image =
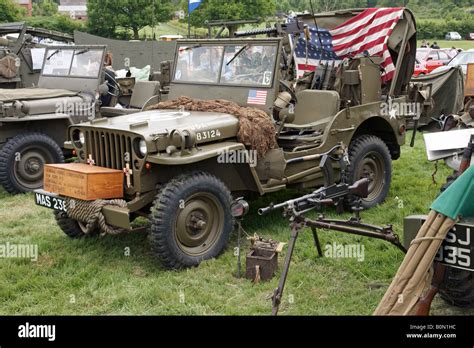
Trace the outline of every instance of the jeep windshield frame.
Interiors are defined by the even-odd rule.
[[[181,84],[209,85],[233,87],[273,88],[277,65],[277,58],[279,46],[277,42],[257,40],[213,40],[216,42],[178,42],[174,67],[172,83]]]
[[[99,79],[102,68],[102,63],[104,59],[105,51],[102,47],[96,47],[86,48],[73,46],[66,48],[60,48],[52,46],[46,49],[44,59],[41,75],[51,77],[79,78],[84,79]]]

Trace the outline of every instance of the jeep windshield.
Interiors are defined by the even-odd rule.
[[[277,46],[273,45],[256,44],[238,45],[220,45],[203,45],[189,46],[183,45],[178,47],[178,59],[175,72],[174,82],[185,82],[244,86],[270,87],[272,83],[277,53]]]
[[[47,76],[81,77],[84,78],[98,78],[101,69],[101,65],[103,54],[103,50],[99,49],[55,49],[54,47],[46,50],[46,52],[42,75]]]

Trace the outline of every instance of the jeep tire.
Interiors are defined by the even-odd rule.
[[[87,229],[84,224],[72,219],[67,216],[67,213],[60,211],[55,211],[54,214],[57,224],[60,228],[69,238],[74,239],[80,239],[86,237],[93,237],[99,235],[99,230],[97,229],[90,233],[87,233]]]
[[[349,146],[349,158],[350,164],[347,170],[347,182],[351,184],[363,178],[369,178],[369,196],[362,199],[361,206],[365,209],[369,209],[378,205],[384,202],[390,189],[392,174],[392,162],[390,153],[388,147],[379,137],[371,135],[363,135],[354,139]]]
[[[0,152],[0,183],[8,193],[15,194],[29,192],[43,187],[43,173],[45,164],[60,163],[64,163],[64,157],[61,149],[55,141],[46,135],[39,133],[25,133],[14,137],[8,141]]]
[[[441,298],[451,305],[463,308],[474,308],[474,272],[450,267],[446,267],[445,276],[439,291]],[[456,179],[455,173],[448,177],[445,185],[441,188],[441,192],[446,191]],[[473,251],[471,245],[471,253]]]
[[[220,255],[227,245],[233,226],[233,221],[230,210],[231,200],[231,193],[222,181],[214,176],[204,172],[195,172],[177,177],[162,187],[157,195],[151,210],[149,237],[152,251],[165,267],[171,269],[180,269],[199,265],[202,261],[215,258]]]

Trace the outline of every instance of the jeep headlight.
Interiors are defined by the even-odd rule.
[[[135,152],[138,158],[143,159],[147,154],[148,153],[147,144],[145,140],[146,139],[135,139],[134,144]]]
[[[85,134],[77,129],[73,131],[72,135],[72,139],[74,146],[78,147],[76,148],[81,148],[84,146],[85,142]]]
[[[139,146],[139,151],[140,153],[143,157],[146,156],[147,152],[147,145],[145,140],[143,138],[141,141],[140,139]]]
[[[82,131],[80,132],[79,133],[79,141],[81,145],[84,145],[85,143],[85,135]]]

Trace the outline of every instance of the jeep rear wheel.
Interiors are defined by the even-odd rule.
[[[232,217],[230,212],[231,194],[225,185],[217,178],[209,174],[201,172],[197,172],[180,176],[172,180],[161,189],[157,196],[151,211],[150,220],[150,241],[153,252],[166,268],[176,269],[197,266],[200,262],[217,257],[226,247],[233,227]]]
[[[450,267],[446,267],[445,276],[441,287],[439,291],[441,298],[451,305],[463,308],[474,308],[474,272]],[[445,191],[453,184],[456,179],[456,175],[453,174],[447,178],[446,184],[441,188],[441,192]],[[473,252],[474,247],[471,246],[471,253]]]
[[[474,272],[448,267],[445,276],[443,283],[440,289],[440,296],[447,302],[452,305],[463,308],[474,308]]]
[[[353,183],[360,179],[369,178],[369,193],[368,197],[362,199],[362,207],[368,209],[383,203],[387,196],[390,188],[392,173],[391,156],[387,145],[378,137],[370,135],[362,135],[351,142],[349,149],[349,155],[350,165],[347,172],[347,178],[349,183]]]
[[[28,133],[16,136],[7,142],[0,153],[0,183],[8,193],[15,194],[29,192],[43,187],[43,172],[45,164],[58,163],[64,162],[64,157],[61,149],[52,138],[40,133]]]

